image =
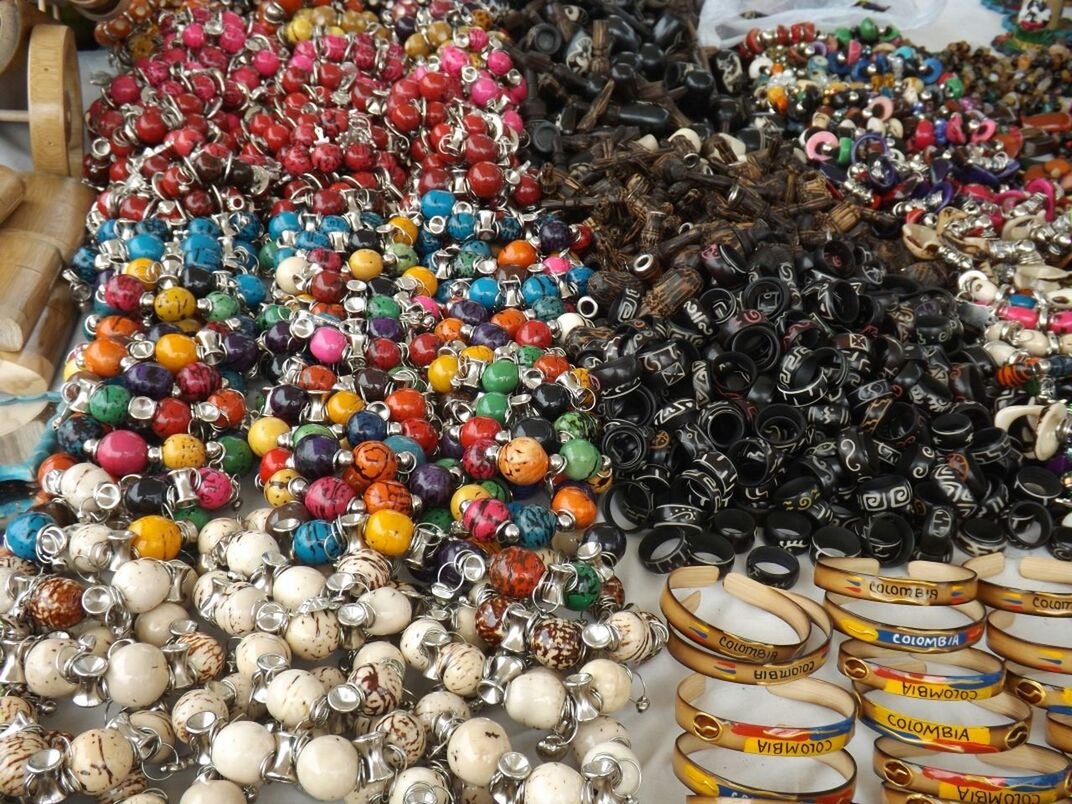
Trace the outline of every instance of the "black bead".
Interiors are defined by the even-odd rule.
[[[167,501],[168,485],[163,479],[153,476],[144,476],[135,480],[125,487],[123,495],[125,506],[132,514],[139,515],[159,514]]]
[[[548,419],[553,420],[565,413],[570,409],[571,398],[569,392],[561,385],[553,383],[542,383],[531,392],[532,404],[541,415]]]
[[[545,418],[537,417],[527,417],[518,421],[512,426],[511,431],[514,437],[527,437],[532,438],[539,442],[546,452],[556,452],[559,446],[558,436],[551,421]]]

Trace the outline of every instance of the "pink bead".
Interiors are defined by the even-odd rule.
[[[254,56],[253,65],[243,65],[235,69],[231,75],[231,79],[237,84],[243,85],[248,89],[255,89],[260,85],[262,77],[269,77],[274,74],[275,70],[264,72],[257,66],[257,59],[268,51],[260,51]],[[265,61],[265,67],[269,66],[270,59]],[[278,69],[278,58],[275,58],[275,65]]]
[[[517,111],[512,109],[508,109],[501,115],[504,125],[518,133],[522,132],[524,128],[523,120]]]
[[[440,51],[440,61],[443,67],[444,71],[453,76],[460,76],[462,69],[469,64],[469,59],[465,52],[452,45],[446,45]]]
[[[196,493],[201,507],[207,510],[215,510],[221,508],[227,504],[231,498],[233,491],[231,480],[225,473],[217,469],[204,467],[199,470],[201,481]]]
[[[551,256],[544,259],[542,263],[544,272],[551,274],[561,274],[567,272],[571,267],[571,263],[563,257],[557,256]]]
[[[121,74],[114,78],[109,87],[109,93],[113,101],[118,105],[132,103],[140,97],[140,89],[135,79],[131,75]]]
[[[261,50],[256,53],[253,59],[253,65],[261,76],[268,77],[273,75],[278,71],[280,64],[280,60],[277,54],[268,50]]]
[[[241,29],[245,27],[246,21],[241,16],[234,12],[228,10],[221,13],[221,22],[226,27],[237,27]]]
[[[1051,315],[1049,321],[1049,330],[1057,334],[1065,334],[1072,333],[1072,311],[1063,311]]]
[[[346,512],[347,506],[356,495],[353,489],[339,478],[329,476],[317,479],[310,484],[304,499],[304,503],[310,514],[319,519],[332,520]]]
[[[522,77],[517,85],[509,87],[506,91],[507,98],[514,104],[519,104],[525,101],[528,96],[528,92],[527,81]]]
[[[246,40],[246,35],[243,29],[235,27],[226,27],[220,36],[218,41],[221,48],[228,53],[233,54],[242,50]]]
[[[470,85],[470,98],[474,104],[480,107],[484,107],[491,101],[500,96],[500,88],[492,78],[479,78]]]
[[[164,62],[157,59],[145,62],[141,69],[147,80],[152,86],[158,86],[165,81],[169,77],[170,71],[168,65]]]
[[[303,70],[311,72],[313,68],[315,61],[313,57],[296,54],[290,60],[291,65]]]
[[[474,51],[479,51],[484,49],[488,45],[489,39],[485,30],[478,28],[471,28],[467,33],[469,44],[469,48]]]
[[[96,460],[100,467],[114,477],[119,478],[132,474],[143,473],[148,464],[148,446],[145,440],[138,434],[128,430],[115,430],[102,437],[96,450]]]
[[[999,317],[1005,320],[1016,321],[1020,323],[1027,329],[1036,329],[1038,324],[1039,314],[1037,310],[1029,308],[1011,305],[1007,305],[999,312]],[[1051,319],[1051,328],[1055,331],[1060,331],[1054,328],[1055,321]],[[1072,324],[1072,316],[1068,321]]]
[[[296,45],[293,51],[294,55],[315,60],[317,55],[315,46],[311,40],[304,40]]]
[[[310,351],[322,364],[335,364],[341,361],[347,345],[346,337],[338,330],[331,327],[320,327],[313,335],[310,341]]]
[[[440,305],[432,298],[426,295],[416,295],[412,300],[417,303],[428,313],[434,317],[436,321],[441,320],[441,312]]]
[[[495,50],[490,53],[487,58],[487,66],[489,71],[495,76],[502,77],[513,68],[512,58],[505,51],[499,50]]]
[[[182,39],[184,44],[191,49],[199,49],[203,47],[205,43],[205,33],[203,28],[200,24],[192,23],[182,31]]]
[[[346,38],[336,35],[329,35],[322,36],[319,41],[324,54],[329,60],[337,62],[344,58],[348,44]]]

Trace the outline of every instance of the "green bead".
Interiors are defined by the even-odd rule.
[[[539,347],[533,346],[523,346],[518,349],[517,354],[518,360],[521,365],[527,368],[532,367],[537,360],[544,355],[545,351]]]
[[[233,297],[225,293],[216,291],[209,294],[207,298],[210,304],[209,311],[206,318],[211,322],[220,322],[235,316],[240,311],[240,306],[237,300]]]
[[[602,463],[602,456],[596,447],[589,441],[578,438],[574,438],[567,441],[561,446],[559,453],[566,461],[565,474],[570,480],[582,481],[586,480],[598,471]]]
[[[430,524],[445,532],[449,532],[453,521],[453,518],[449,509],[441,508],[433,508],[425,512],[419,520],[419,523]]]
[[[103,424],[118,425],[127,418],[127,409],[131,396],[130,392],[124,387],[120,385],[103,385],[94,390],[90,398],[88,411],[90,416]]]
[[[854,141],[851,137],[841,137],[839,143],[839,150],[837,160],[839,165],[845,166],[850,163]]]
[[[850,29],[846,27],[840,27],[835,30],[834,34],[840,46],[843,48],[848,46],[852,39],[852,33]]]
[[[891,42],[900,38],[901,33],[895,25],[889,24],[885,28],[881,35],[882,40],[885,42]]]
[[[296,446],[302,439],[312,435],[324,435],[333,438],[337,438],[330,428],[323,425],[312,423],[307,423],[299,426],[293,430],[291,440],[292,447]]]
[[[250,472],[253,466],[254,456],[246,440],[232,435],[226,435],[217,439],[224,449],[222,464],[223,471],[230,475],[243,476]]]
[[[368,300],[366,318],[389,318],[398,319],[401,314],[401,308],[398,302],[390,296],[380,295],[374,295]]]
[[[505,425],[509,406],[508,398],[505,394],[498,392],[487,392],[478,398],[476,402],[475,411],[477,415],[492,418],[499,422],[500,424]]]
[[[536,301],[532,306],[532,310],[538,319],[544,322],[549,322],[555,320],[566,312],[565,304],[562,299],[550,296],[544,296]]]
[[[511,501],[511,495],[504,485],[496,479],[489,479],[479,483],[479,485],[489,492],[493,498],[505,503]]]
[[[393,243],[387,249],[385,254],[394,256],[394,268],[392,273],[401,273],[419,264],[419,258],[416,252],[411,246],[401,243]],[[390,259],[386,262],[390,263]]]
[[[576,571],[576,582],[573,587],[565,596],[565,603],[568,608],[575,611],[583,611],[593,605],[598,599],[602,590],[602,582],[598,574],[590,565],[580,562],[570,562]]]
[[[878,37],[878,28],[874,21],[869,18],[865,18],[860,22],[858,30],[861,41],[867,43],[874,42]]]
[[[442,458],[435,461],[435,464],[449,470],[460,465],[460,460],[453,458]]]
[[[258,252],[258,260],[261,267],[267,269],[276,267],[276,257],[279,247],[274,241],[269,239],[261,247]]]
[[[173,517],[174,521],[191,521],[199,531],[214,517],[210,512],[198,506],[188,508],[182,508],[175,511]]]
[[[576,411],[570,411],[556,418],[554,425],[555,431],[564,439],[586,439],[590,440],[597,434],[597,423],[591,415]]]
[[[512,360],[500,359],[493,362],[486,367],[481,376],[481,383],[484,390],[490,392],[509,393],[517,387],[519,379],[518,367]]]
[[[291,316],[291,310],[283,305],[271,304],[262,308],[255,320],[258,330],[263,331],[280,322],[289,320]]]
[[[482,255],[469,251],[462,251],[457,256],[453,263],[453,269],[454,277],[459,278],[473,278],[476,274],[475,263],[484,258]]]
[[[962,97],[964,93],[964,85],[962,80],[957,76],[952,76],[945,81],[942,85],[949,96],[955,99],[958,99]]]

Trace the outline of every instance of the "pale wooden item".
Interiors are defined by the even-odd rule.
[[[4,222],[7,218],[21,203],[24,197],[24,186],[22,180],[16,172],[0,164],[0,225]]]
[[[42,23],[53,23],[54,19],[34,5],[23,0],[0,0],[0,76],[10,68],[20,63],[23,52],[29,40],[33,27]]]
[[[94,191],[76,179],[36,173],[20,173],[25,190],[22,204],[12,213],[0,228],[0,232],[23,234],[32,239],[47,242],[55,246],[64,260],[69,260],[83,241],[85,232],[85,216],[96,197]],[[0,252],[0,266],[4,264],[3,252]],[[1,266],[0,275],[4,272]]]
[[[48,390],[56,373],[61,367],[67,351],[67,347],[77,319],[77,310],[66,282],[60,280],[53,287],[47,302],[22,349],[18,351],[0,351],[0,392],[21,396],[30,396],[42,393]]]

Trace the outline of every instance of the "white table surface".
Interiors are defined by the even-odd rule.
[[[673,706],[676,684],[687,672],[665,653],[640,668],[652,705],[643,715],[630,708],[619,715],[632,732],[633,747],[642,762],[644,777],[640,798],[646,802],[682,801],[685,791],[671,771],[672,746],[679,730],[674,721]],[[816,766],[804,760],[765,759],[724,751],[699,755],[700,762],[739,780],[787,791],[816,788],[838,780],[827,768],[816,774]],[[778,703],[718,682],[710,682],[715,688],[698,701],[718,714],[765,723],[787,722],[796,725],[828,723],[829,711],[819,707]],[[936,49],[953,39],[967,39],[976,44],[984,44],[1001,31],[999,16],[972,0],[950,0],[938,20],[925,30],[906,32],[914,41]],[[720,587],[705,591],[699,613],[751,637],[781,639],[789,636],[778,629],[786,627],[729,597]],[[618,570],[631,602],[656,613],[663,579],[646,572],[635,559],[635,540]],[[871,769],[871,746],[875,735],[861,725],[849,748],[859,767],[856,802],[874,804],[880,800],[879,784]],[[21,170],[31,169],[25,127],[5,123],[0,126],[0,162]],[[103,709],[81,710],[64,705],[48,722],[55,727],[76,732],[104,724]],[[80,53],[84,102],[88,106],[99,90],[88,83],[91,74],[109,67],[102,53]],[[311,801],[289,786],[269,785],[258,798],[267,804]],[[535,759],[533,734],[521,735],[521,728],[508,724],[516,747]],[[189,771],[163,784],[175,803],[191,781]],[[810,562],[804,559],[802,578],[794,591],[820,599],[811,579]],[[848,687],[830,660],[815,676]],[[1041,718],[1037,718],[1031,742],[1042,743]],[[244,510],[251,510],[260,504],[256,494],[247,495]],[[941,708],[930,715],[931,719],[942,719]],[[981,717],[979,724],[1000,721]],[[738,569],[743,571],[743,559],[738,558]]]

